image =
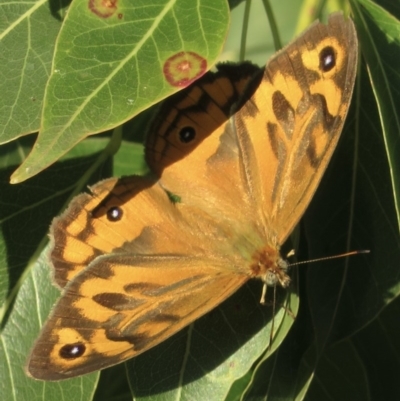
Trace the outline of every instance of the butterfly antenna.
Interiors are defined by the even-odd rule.
[[[288,264],[288,267],[295,266],[308,263],[312,263],[317,262],[334,259],[340,258],[344,257],[370,253],[370,250],[355,250],[357,251],[352,251],[337,255],[319,258],[304,261],[296,262]],[[294,251],[290,251],[287,256],[292,256],[294,255]]]
[[[352,251],[337,255],[319,258],[303,261],[291,263],[287,265],[287,267],[291,266],[295,266],[303,264],[323,261],[340,258],[344,257],[370,253],[370,250],[355,250],[357,251]],[[276,283],[273,287],[273,291],[272,318],[270,336],[270,342],[268,348],[268,350],[271,346],[274,335],[274,326],[275,320],[277,289]],[[260,303],[262,304],[266,304],[267,284],[264,283],[262,290],[262,293]],[[285,256],[287,257],[294,256],[295,252],[296,251],[292,250]]]

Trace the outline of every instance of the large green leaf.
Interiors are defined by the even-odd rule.
[[[367,64],[371,82],[378,107],[380,120],[389,164],[397,215],[398,229],[400,233],[400,115],[399,111],[400,93],[398,89],[400,85],[400,62],[399,51],[400,45],[399,20],[378,5],[369,0],[359,0],[353,4],[355,20],[359,29],[359,34],[364,56]]]
[[[104,163],[113,147],[107,145],[109,139],[94,139],[89,142],[82,143],[60,163],[24,184],[15,186],[8,183],[9,173],[20,160],[20,154],[32,144],[20,140],[2,147],[7,151],[8,158],[2,158],[3,165],[0,171],[1,199],[1,227],[2,231],[1,246],[6,251],[1,254],[1,305],[0,312],[2,324],[0,350],[0,398],[6,400],[56,400],[62,398],[85,400],[91,399],[96,385],[96,376],[81,378],[61,386],[57,383],[42,383],[28,378],[24,372],[27,356],[35,338],[59,292],[53,285],[47,259],[47,253],[44,249],[47,239],[48,228],[53,217],[65,207],[66,202],[74,193],[83,191],[85,183],[97,181],[101,176],[98,169],[100,165],[104,174],[110,173],[110,163]]]
[[[115,1],[90,0],[72,2],[57,39],[51,74],[46,89],[40,131],[36,144],[26,160],[14,174],[12,180],[16,183],[33,176],[58,159],[85,137],[117,126],[162,99],[193,81],[207,71],[215,61],[221,50],[227,32],[229,15],[226,0],[200,0],[196,3],[180,0],[164,0],[156,2],[140,0],[130,3]]]
[[[1,378],[0,392],[2,399],[10,401],[29,400],[55,400],[66,399],[84,401],[92,398],[97,383],[98,373],[84,376],[71,380],[62,384],[34,381],[26,376],[24,370],[28,353],[33,340],[48,314],[58,292],[53,285],[47,266],[47,259],[44,255],[37,260],[31,274],[26,277],[13,306],[14,313],[6,319],[6,325],[1,335],[0,354],[0,364]]]
[[[376,337],[374,327],[379,327],[383,315],[391,315],[392,321],[397,321],[396,308],[391,308],[391,303],[397,302],[400,292],[398,269],[400,258],[400,244],[396,206],[396,189],[392,181],[393,174],[392,163],[399,165],[398,152],[388,151],[387,131],[379,123],[382,118],[386,119],[386,125],[397,122],[400,113],[394,107],[392,96],[380,97],[374,86],[380,86],[379,91],[398,92],[399,84],[394,79],[390,89],[384,79],[378,82],[373,80],[371,69],[377,69],[383,72],[382,66],[390,67],[392,56],[386,50],[384,41],[380,47],[375,44],[383,38],[376,34],[377,27],[367,27],[364,22],[371,14],[356,2],[351,2],[357,16],[355,25],[362,24],[362,28],[358,31],[362,55],[370,53],[372,45],[377,59],[370,65],[362,64],[356,87],[353,105],[348,117],[348,123],[328,171],[306,214],[306,231],[309,238],[309,250],[311,258],[321,256],[321,250],[325,249],[325,254],[334,254],[346,249],[370,249],[371,253],[351,259],[346,263],[327,262],[325,266],[310,266],[307,273],[307,293],[310,305],[309,318],[312,323],[308,329],[313,331],[315,337],[301,363],[298,379],[298,390],[302,389],[305,382],[310,388],[306,399],[320,400],[322,392],[333,399],[381,399],[382,393],[370,384],[380,382],[385,377],[394,377],[386,368],[391,366],[399,373],[400,365],[396,356],[399,350],[393,330],[399,330],[400,326],[394,323],[385,339]],[[371,359],[364,346],[389,341],[392,350],[396,350],[384,363],[378,358]],[[387,15],[377,8],[376,18],[383,27],[394,21],[393,16]],[[340,397],[337,393],[338,382],[345,391]],[[382,109],[393,111],[390,117],[381,113]],[[400,54],[400,45],[391,51]],[[333,365],[338,375],[332,375]],[[393,29],[399,31],[399,22]],[[385,358],[391,354],[386,351]]]
[[[25,2],[0,0],[0,91],[1,95],[0,100],[0,144],[5,143],[27,134],[37,131],[40,125],[40,117],[42,109],[45,86],[51,71],[51,65],[56,38],[59,31],[63,10],[61,3],[55,8],[51,8],[55,2],[50,2],[50,9],[48,0]]]

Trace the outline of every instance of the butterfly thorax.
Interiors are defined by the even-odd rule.
[[[259,278],[268,286],[275,286],[279,283],[284,288],[288,287],[290,283],[290,278],[287,273],[288,271],[288,262],[281,257],[278,247],[267,244],[262,248],[254,252],[250,268],[252,276]]]

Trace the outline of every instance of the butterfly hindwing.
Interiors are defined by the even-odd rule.
[[[30,358],[28,373],[37,379],[54,380],[65,379],[114,365],[143,352],[164,340],[213,308],[233,293],[248,280],[248,275],[226,269],[215,260],[206,256],[178,255],[143,255],[124,253],[115,253],[97,258],[84,270],[68,283],[36,343]]]
[[[172,193],[179,195],[186,204],[198,205],[200,203],[210,212],[238,217],[238,209],[242,210],[241,199],[232,199],[246,194],[240,179],[238,145],[232,130],[229,130],[231,112],[250,80],[260,80],[262,70],[249,63],[244,63],[239,66],[228,64],[222,64],[216,73],[210,72],[190,86],[167,100],[163,105],[155,121],[150,127],[146,145],[146,158],[151,168],[161,180],[162,186]]]

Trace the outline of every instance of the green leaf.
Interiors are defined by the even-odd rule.
[[[0,74],[2,78],[0,82],[0,122],[0,144],[5,143],[27,134],[37,131],[40,125],[40,119],[46,82],[50,74],[53,54],[56,38],[60,28],[60,21],[64,9],[49,9],[54,2],[43,0],[32,2],[11,2],[2,0],[0,4]]]
[[[369,385],[368,380],[363,363],[354,347],[350,341],[344,341],[333,346],[325,353],[319,362],[318,369],[314,377],[313,384],[307,394],[307,400],[311,401],[323,400],[321,399],[364,401],[369,399]],[[304,362],[306,370],[308,364],[312,365],[316,357],[312,353],[316,350],[311,349],[309,353],[305,355]]]
[[[398,296],[393,302],[389,304],[375,320],[363,330],[356,334],[352,339],[352,343],[358,354],[358,358],[362,360],[365,371],[368,378],[368,385],[371,395],[371,399],[396,399],[400,398],[400,387],[396,385],[400,371],[399,354],[400,346],[399,342],[400,338],[400,329],[397,318],[400,313],[400,299]],[[376,374],[381,371],[384,374]]]
[[[102,150],[109,140],[95,138],[79,145],[69,157],[26,183],[16,186],[7,183],[7,178],[12,168],[19,161],[18,152],[13,152],[16,142],[7,145],[3,149],[9,148],[8,168],[3,168],[0,173],[0,183],[2,190],[1,209],[2,248],[7,250],[1,256],[1,283],[7,282],[7,287],[2,286],[2,295],[0,313],[1,318],[0,369],[1,382],[0,389],[0,399],[9,400],[30,400],[34,399],[55,400],[62,398],[85,400],[90,399],[96,386],[97,375],[81,378],[64,384],[39,382],[26,377],[24,369],[29,351],[51,307],[59,295],[59,291],[53,286],[45,246],[47,239],[48,228],[53,217],[64,208],[67,200],[76,192],[81,192],[87,181],[93,182],[98,181],[101,176],[97,170],[100,162],[104,174],[110,173],[110,163],[104,162],[107,151]],[[20,141],[19,151],[29,146]]]
[[[229,15],[226,0],[200,0],[197,4],[183,0],[166,0],[150,3],[146,0],[135,1],[132,5],[116,1],[89,0],[72,2],[57,40],[52,69],[46,89],[40,132],[36,144],[26,160],[12,176],[13,183],[22,181],[36,174],[54,162],[79,142],[86,137],[115,127],[196,79],[212,66],[220,52],[226,36]]]
[[[335,400],[337,395],[332,394],[332,380],[345,386],[339,375],[335,380],[325,365],[337,350],[338,345],[345,339],[362,338],[365,344],[370,343],[368,325],[378,325],[383,314],[390,313],[392,320],[398,322],[396,315],[385,310],[398,299],[400,292],[398,269],[400,257],[400,242],[397,223],[397,213],[394,200],[396,195],[392,185],[391,170],[386,143],[381,131],[379,110],[376,101],[376,94],[371,86],[370,75],[363,64],[358,76],[353,105],[347,118],[347,123],[340,142],[326,173],[305,215],[306,229],[310,258],[339,254],[345,250],[370,249],[370,254],[352,257],[347,261],[333,261],[318,265],[311,265],[307,272],[307,294],[310,307],[308,312],[309,326],[304,326],[304,330],[313,332],[314,339],[299,371],[298,388],[303,388],[305,382],[310,388],[309,398],[318,400],[321,396],[314,396],[322,387]],[[357,399],[354,389],[358,388],[359,399],[365,399],[366,391],[370,399],[382,399],[364,383],[381,381],[380,376],[392,375],[384,370],[365,369],[373,363],[365,355],[357,354],[358,350],[354,347],[348,355],[349,364],[359,365],[352,374],[346,373],[353,388],[344,399]],[[363,35],[373,36],[371,32],[360,32],[361,52],[368,44],[362,39]],[[387,64],[384,47],[379,60],[380,65]],[[399,369],[400,365],[397,360],[397,365],[391,365],[393,369]],[[357,348],[362,346],[359,339]],[[398,114],[390,119],[398,119]],[[400,351],[394,346],[395,353]],[[383,80],[380,85],[386,86]],[[382,338],[378,342],[387,340]]]
[[[400,117],[399,111],[400,95],[398,89],[400,85],[400,60],[398,56],[400,49],[400,43],[399,20],[382,8],[368,0],[358,0],[354,5],[354,12],[364,56],[368,66],[368,71],[378,107],[385,145],[391,173],[391,177],[397,214],[398,230],[400,231]]]
[[[59,294],[57,290],[51,283],[51,278],[46,258],[41,256],[37,261],[31,274],[26,277],[13,306],[14,312],[7,320],[6,326],[1,335],[0,354],[0,363],[1,379],[0,393],[3,400],[37,400],[40,393],[40,400],[47,401],[63,399],[86,400],[91,398],[97,383],[98,374],[86,375],[61,384],[55,382],[49,383],[32,380],[25,375],[24,368],[29,350],[41,325],[48,314],[52,305]]]
[[[214,400],[222,400],[226,398],[233,383],[247,373],[258,358],[266,352],[269,356],[280,344],[292,325],[298,309],[298,297],[293,293],[289,303],[283,303],[285,297],[280,296],[276,302],[277,311],[269,305],[262,306],[259,301],[262,287],[261,282],[250,282],[220,306],[208,314],[160,345],[133,359],[128,364],[128,375],[133,393],[138,400],[162,400],[182,398],[187,399],[206,399],[210,393]],[[274,328],[274,338],[270,350],[269,346],[272,324]],[[283,290],[279,295],[285,295]]]

